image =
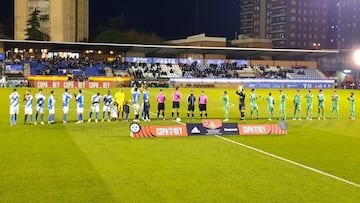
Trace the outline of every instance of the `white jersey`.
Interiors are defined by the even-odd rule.
[[[11,93],[9,97],[10,101],[10,114],[18,114],[19,108],[19,101],[20,95],[16,92],[12,92],[14,93]]]
[[[93,95],[91,99],[92,102],[91,107],[91,112],[99,112],[100,107],[101,97],[100,95]]]
[[[92,103],[92,107],[98,107],[100,104],[101,100],[101,96],[99,95],[93,95],[91,99]]]
[[[30,115],[32,114],[33,100],[33,96],[30,94],[25,95],[25,98],[24,98],[26,102],[25,105],[25,114],[30,114]]]
[[[36,107],[44,108],[46,98],[44,94],[40,93],[38,93],[35,95],[36,103]]]
[[[42,113],[44,113],[44,109],[45,103],[46,98],[44,94],[40,93],[38,93],[35,95],[36,103],[36,111]]]
[[[27,95],[25,95],[25,99],[26,103],[25,104],[25,108],[32,108],[33,104],[33,96],[29,94]]]
[[[111,95],[107,94],[103,96],[104,106],[109,107],[111,106],[113,99],[113,97]]]

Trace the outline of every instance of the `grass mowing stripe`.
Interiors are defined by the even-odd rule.
[[[356,187],[360,188],[360,184],[356,183],[346,179],[336,176],[320,170],[310,167],[294,161],[284,158],[268,152],[262,150],[245,144],[238,142],[232,140],[224,137],[223,136],[215,135],[215,137],[226,141],[243,147],[249,149],[263,154],[269,156],[283,161],[300,167],[306,169],[320,174],[337,180],[351,185]],[[173,120],[173,122],[180,123],[178,124],[187,125],[184,123]]]
[[[304,165],[276,155],[270,153],[251,146],[246,145],[242,143],[238,142],[232,140],[221,136],[215,135],[215,137],[226,141],[243,147],[249,149],[263,154],[283,161],[300,167],[306,169],[320,174],[337,180],[351,185],[356,187],[360,188],[360,184],[353,182],[337,176],[330,174],[314,168]]]

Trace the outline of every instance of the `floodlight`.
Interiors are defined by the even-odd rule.
[[[360,50],[356,50],[354,54],[354,58],[355,62],[359,67],[360,65]]]

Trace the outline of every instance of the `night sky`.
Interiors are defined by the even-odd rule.
[[[166,39],[172,39],[183,38],[189,35],[205,32],[209,36],[225,36],[233,40],[235,34],[239,29],[239,0],[155,0],[151,1],[147,0],[89,0],[90,4],[90,30],[93,37],[98,27],[110,17],[115,17],[123,15],[129,29],[134,29],[145,32],[154,32]],[[7,29],[14,27],[8,23],[13,21],[13,0],[1,0],[0,13],[0,23],[5,25]],[[198,17],[196,17],[196,2],[198,2]]]

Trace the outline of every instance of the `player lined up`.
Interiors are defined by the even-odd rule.
[[[300,90],[297,90],[293,100],[294,111],[293,116],[293,120],[301,120],[301,111],[303,96],[301,95]],[[331,98],[331,104],[330,119],[334,118],[339,119],[340,117],[339,107],[339,103],[340,97],[335,90]],[[318,120],[322,119],[326,120],[325,111],[325,104],[326,98],[321,88],[317,96],[318,108]],[[314,97],[311,90],[308,90],[307,94],[304,97],[306,100],[306,120],[312,120],[313,116],[313,99]],[[288,98],[282,90],[280,90],[280,95],[279,102],[280,100],[279,109],[279,114],[278,116],[279,120],[286,120],[286,102]],[[250,118],[253,118],[254,111],[256,111],[256,118],[258,118],[258,110],[257,101],[258,97],[255,92],[252,88],[250,96]],[[273,116],[273,112],[275,103],[275,100],[271,93],[266,97],[262,99],[267,101],[267,106],[269,114],[269,120],[272,120]],[[348,99],[350,103],[350,119],[355,119],[355,97],[352,91]],[[238,89],[236,92],[240,97],[240,101],[239,108],[242,114],[244,107],[244,103],[243,99],[246,95],[242,95]],[[243,117],[241,113],[241,121]],[[226,121],[226,115],[225,118]]]
[[[107,121],[118,119],[128,121],[129,117],[130,108],[127,101],[125,101],[125,93],[121,90],[112,97],[110,91],[102,97],[99,92],[91,96],[91,105],[88,122],[91,122],[95,113],[95,122],[99,122],[100,103],[103,102],[102,121],[107,117]],[[41,89],[35,96],[36,108],[35,118],[33,121],[33,111],[32,107],[34,98],[28,89],[24,95],[23,100],[25,104],[24,123],[35,124],[40,120],[40,124],[44,125],[44,110],[46,98]],[[140,121],[140,116],[145,121],[150,121],[150,94],[146,86],[141,91],[136,86],[131,90],[134,113],[136,122]],[[200,119],[208,117],[207,108],[208,99],[203,90],[197,99],[192,90],[186,100],[187,102],[187,119],[191,119],[195,120],[195,107],[197,101],[199,106]],[[9,97],[10,101],[10,125],[12,126],[17,124],[19,109],[19,101],[20,97],[15,88]],[[172,94],[172,103],[171,120],[178,119],[180,115],[180,104],[182,96],[178,86]],[[294,112],[293,115],[293,120],[301,120],[301,112],[303,96],[301,94],[299,89],[293,99]],[[84,103],[84,97],[81,90],[77,94],[73,94],[77,103],[77,123],[83,123]],[[69,110],[70,102],[73,97],[66,88],[62,95],[63,123],[67,123],[67,118]],[[165,120],[165,105],[166,97],[162,89],[156,98],[158,110],[156,118]],[[249,98],[250,102],[250,118],[259,118],[259,109],[257,103],[258,97],[252,88]],[[47,123],[52,124],[55,122],[55,92],[51,91],[47,101],[49,114]],[[340,98],[335,90],[331,98],[331,106],[330,119],[334,118],[339,119],[340,115],[339,108],[339,102]],[[317,95],[318,109],[318,119],[326,119],[325,114],[325,105],[326,97],[321,89]],[[306,101],[306,120],[312,120],[313,116],[313,95],[310,89],[304,97]],[[280,89],[279,108],[279,120],[286,120],[286,102],[288,98],[284,92]],[[243,88],[239,88],[235,93],[239,96],[239,102],[240,120],[245,120],[245,100],[246,96]],[[269,115],[269,120],[273,119],[275,100],[270,92],[267,97],[263,98],[267,103],[267,108]],[[225,117],[224,121],[229,120],[229,95],[225,90],[222,98],[224,106]],[[350,103],[350,119],[355,119],[355,97],[352,91],[348,99]],[[139,105],[141,93],[143,95],[141,106]]]

